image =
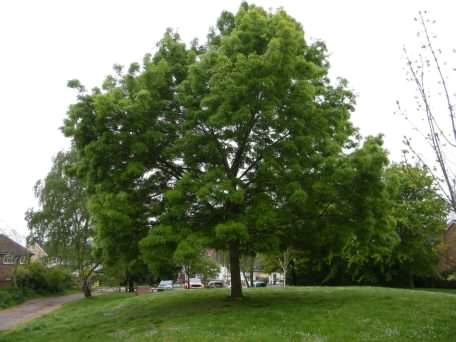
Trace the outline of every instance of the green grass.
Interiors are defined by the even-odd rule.
[[[299,287],[286,289],[272,288],[262,288],[246,290],[244,299],[237,301],[229,300],[227,289],[181,291],[177,290],[136,297],[126,294],[101,295],[90,300],[83,300],[67,304],[60,310],[0,336],[1,341],[170,341],[407,341],[456,341],[456,292],[449,293],[368,287]]]

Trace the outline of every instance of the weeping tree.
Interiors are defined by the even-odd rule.
[[[58,257],[67,265],[71,267],[77,272],[82,290],[86,297],[91,297],[91,282],[95,269],[99,265],[95,247],[93,243],[94,232],[87,206],[88,199],[86,189],[72,171],[75,164],[76,156],[74,151],[57,153],[52,168],[44,180],[37,182],[35,186],[35,194],[39,202],[39,209],[29,209],[26,213],[26,218],[29,230],[29,234],[27,238],[28,243],[36,243],[45,247],[50,257]]]
[[[423,152],[412,140],[409,136],[404,137],[404,142],[413,155],[432,175],[439,185],[440,189],[452,209],[452,213],[456,214],[456,173],[453,156],[456,151],[456,121],[454,104],[455,96],[451,89],[450,70],[444,60],[443,51],[436,46],[437,37],[433,30],[434,21],[430,20],[426,12],[420,11],[415,19],[419,28],[417,34],[420,50],[417,56],[410,54],[406,47],[404,52],[408,74],[408,79],[416,89],[416,111],[412,113],[398,104],[399,111],[410,123],[423,139],[428,149]],[[425,124],[420,124],[421,120]]]
[[[355,174],[365,164],[382,169],[385,160],[370,162],[371,158],[357,168],[350,169],[343,160],[359,160],[343,153],[357,148],[355,133],[349,119],[355,101],[344,79],[333,85],[328,76],[329,66],[325,45],[321,42],[307,43],[301,25],[283,10],[268,12],[259,7],[243,3],[236,14],[223,12],[204,45],[194,41],[187,47],[176,32],[167,31],[153,55],[146,55],[142,64],[133,63],[125,73],[122,67],[116,66],[114,75],[108,77],[101,87],[89,92],[76,80],[70,82],[70,86],[78,90],[78,101],[70,106],[64,130],[78,152],[78,174],[88,187],[90,212],[95,223],[97,242],[108,260],[142,258],[155,267],[168,263],[196,240],[202,247],[228,251],[231,276],[231,297],[242,297],[240,257],[275,249],[291,241],[290,236],[307,247],[310,240],[323,247],[335,235],[339,244],[324,256],[340,252],[353,227],[377,227],[372,222],[375,212],[368,206],[372,203],[381,208],[375,201],[363,202],[362,194],[369,194],[369,173]],[[356,177],[360,193],[350,198],[360,205],[348,213],[357,216],[341,226],[336,208],[343,209],[347,200],[342,197]],[[333,204],[334,187],[338,188],[338,205]],[[353,177],[340,183],[331,179],[343,180],[346,175]]]

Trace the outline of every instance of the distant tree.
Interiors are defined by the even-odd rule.
[[[26,218],[29,230],[27,240],[30,244],[35,242],[46,247],[49,255],[59,257],[77,271],[83,293],[87,297],[91,297],[91,279],[97,266],[99,265],[93,241],[94,233],[87,205],[87,193],[85,188],[82,184],[72,173],[76,156],[74,152],[59,152],[55,159],[51,170],[43,181],[38,181],[35,186],[35,194],[39,202],[39,209],[29,209],[26,213]]]
[[[176,264],[182,267],[187,283],[189,289],[190,287],[190,278],[194,277],[201,269],[202,258],[204,257],[204,251],[201,245],[196,240],[188,239],[184,239],[179,241],[178,245],[174,253],[173,258]]]
[[[256,257],[255,255],[246,255],[248,254],[241,256],[240,263],[240,269],[246,283],[247,287],[253,287],[254,279],[254,273]]]
[[[218,264],[212,258],[205,255],[204,255],[200,258],[199,265],[195,268],[196,274],[197,274],[201,276],[201,280],[205,283],[207,284],[211,279],[215,279],[218,275],[220,271],[220,268]]]
[[[183,272],[188,286],[190,287],[190,278],[200,275],[203,281],[205,281],[216,276],[219,271],[219,266],[211,259],[206,255],[206,251],[202,242],[191,235],[184,239],[164,240],[162,235],[154,236],[154,238],[145,239],[140,243],[144,258],[158,274],[163,272],[163,268],[167,266]],[[168,243],[176,244],[177,247],[169,247]]]
[[[278,262],[284,278],[283,285],[283,287],[286,287],[287,283],[287,276],[291,261],[291,255],[290,248],[287,248],[286,250],[282,252],[280,256],[277,257]]]
[[[395,228],[400,240],[393,250],[389,267],[389,276],[396,279],[402,275],[406,275],[410,287],[414,287],[414,280],[415,276],[426,277],[438,277],[439,250],[442,244],[443,233],[446,227],[446,219],[448,212],[448,204],[440,194],[437,186],[434,180],[427,170],[417,166],[412,166],[404,163],[394,165],[386,171],[386,181],[392,204],[392,214],[395,220]]]
[[[333,157],[325,159],[325,164],[317,173],[318,177],[303,179],[302,188],[307,190],[305,196],[293,197],[287,210],[282,213],[282,220],[291,226],[280,236],[281,244],[272,250],[285,251],[287,246],[299,252],[311,269],[329,270],[327,275],[322,277],[322,282],[328,282],[336,277],[340,271],[340,265],[350,265],[350,274],[355,279],[359,279],[364,274],[362,265],[374,260],[379,263],[390,256],[392,250],[398,239],[395,232],[384,178],[384,174],[388,161],[381,137],[368,137],[362,145]]]
[[[412,126],[423,138],[429,150],[422,150],[413,142],[410,134],[404,137],[405,144],[421,164],[426,167],[428,171],[434,178],[450,206],[452,213],[456,215],[456,171],[452,157],[456,151],[456,115],[454,103],[455,95],[450,88],[449,78],[450,74],[447,63],[442,60],[442,50],[435,46],[437,36],[432,31],[432,27],[435,22],[429,19],[426,12],[420,11],[415,19],[419,26],[417,36],[421,52],[416,56],[410,55],[408,50],[404,48],[408,74],[408,80],[413,83],[417,91],[417,111],[412,113],[398,104],[399,112],[410,122]],[[424,125],[420,125],[420,121],[424,121]]]
[[[382,179],[386,193],[382,200],[387,206],[388,215],[393,231],[388,235],[373,234],[366,243],[351,246],[348,258],[336,258],[332,264],[330,274],[324,281],[332,279],[347,280],[346,274],[351,276],[352,281],[368,284],[383,284],[407,286],[414,287],[416,278],[439,278],[438,268],[446,217],[448,213],[448,203],[441,195],[434,179],[425,168],[404,163],[392,165],[385,170]],[[377,253],[364,253],[366,249],[376,248]]]
[[[275,253],[271,253],[262,255],[260,260],[264,271],[271,273],[272,272],[281,272],[284,278],[283,287],[286,287],[287,283],[287,279],[288,271],[291,265],[293,258],[293,252],[290,247],[282,251],[275,251]]]

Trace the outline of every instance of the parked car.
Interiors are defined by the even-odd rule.
[[[263,281],[255,281],[254,284],[255,289],[257,287],[266,287],[266,283]]]
[[[208,288],[223,288],[224,286],[224,282],[221,280],[212,280],[208,282]]]
[[[198,288],[204,288],[204,286],[200,279],[198,278],[192,278],[189,280],[190,281],[185,283],[185,288],[191,288],[189,289]]]
[[[169,280],[161,280],[157,288],[157,291],[161,291],[174,289],[173,288],[173,281]]]

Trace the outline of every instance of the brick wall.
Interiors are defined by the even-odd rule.
[[[0,287],[4,287],[10,284],[10,279],[12,274],[14,270],[14,265],[8,265],[0,264]]]

